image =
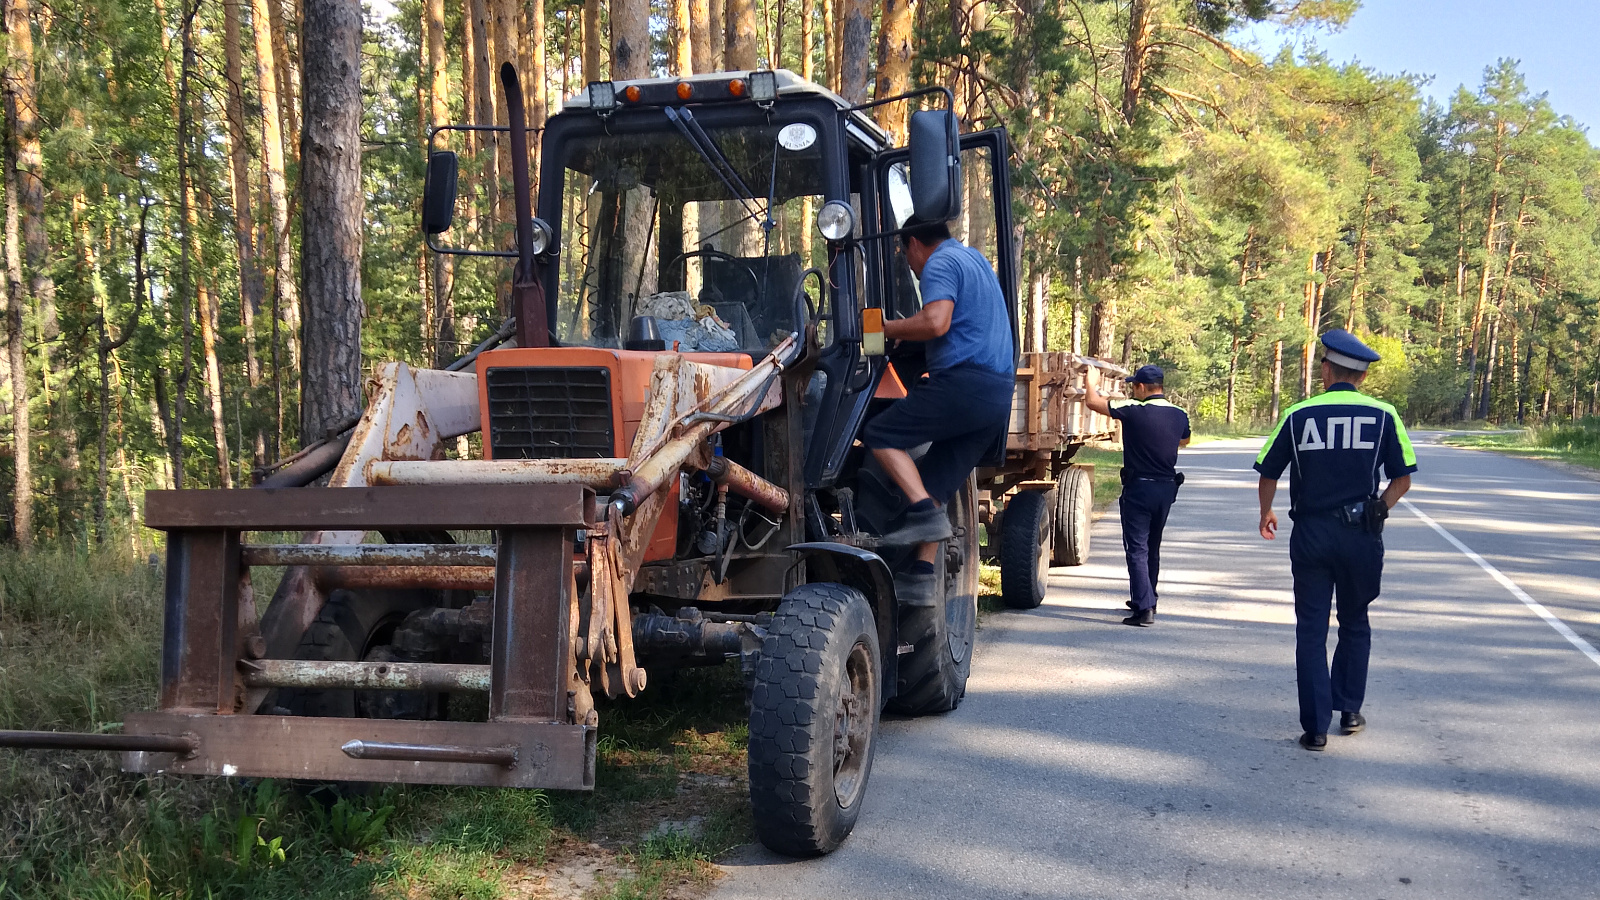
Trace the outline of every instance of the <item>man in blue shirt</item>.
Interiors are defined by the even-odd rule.
[[[903,601],[914,604],[932,602],[935,590],[935,565],[939,544],[952,535],[951,523],[943,508],[987,451],[1008,428],[1014,389],[1015,361],[1008,310],[994,269],[981,253],[953,239],[946,223],[914,225],[900,235],[909,266],[918,278],[923,307],[914,316],[884,322],[885,340],[925,342],[929,378],[911,385],[908,395],[868,422],[861,437],[910,504],[902,526],[884,537],[888,544],[919,547],[912,568],[898,582]],[[932,446],[918,462],[907,451],[926,443]]]
[[[1147,364],[1126,379],[1134,399],[1112,401],[1097,392],[1093,377],[1086,379],[1086,407],[1121,422],[1124,459],[1121,474],[1123,485],[1119,506],[1131,596],[1127,604],[1133,614],[1122,620],[1125,625],[1145,627],[1153,624],[1158,599],[1157,586],[1160,563],[1160,546],[1165,525],[1182,479],[1175,467],[1180,447],[1188,445],[1191,435],[1188,413],[1164,399],[1164,370]]]
[[[1324,751],[1333,709],[1341,711],[1340,731],[1351,735],[1364,728],[1363,704],[1371,642],[1367,607],[1379,595],[1384,553],[1381,532],[1389,511],[1410,488],[1410,475],[1417,469],[1415,453],[1395,407],[1358,392],[1370,364],[1381,357],[1344,329],[1334,329],[1320,337],[1325,351],[1320,372],[1326,391],[1289,408],[1258,457],[1260,518],[1259,531],[1263,539],[1274,540],[1279,522],[1271,507],[1283,469],[1291,469],[1289,516],[1295,521],[1290,547],[1296,619],[1296,662],[1302,748]],[[1337,593],[1338,638],[1330,673],[1326,647],[1330,611]],[[1390,482],[1379,496],[1379,467]]]

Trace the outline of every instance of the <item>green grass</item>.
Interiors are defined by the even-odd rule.
[[[1600,419],[1590,418],[1574,422],[1493,433],[1448,434],[1443,440],[1446,445],[1475,449],[1492,450],[1530,458],[1551,460],[1579,465],[1600,470]]]
[[[255,781],[123,775],[113,754],[0,750],[0,900],[55,900],[59,898],[494,898],[505,896],[513,867],[543,865],[567,843],[599,842],[629,874],[606,887],[617,897],[676,896],[714,877],[708,859],[753,838],[744,780],[747,727],[742,678],[735,664],[670,674],[652,670],[653,684],[638,700],[602,703],[598,788],[592,793],[397,786],[346,796]],[[42,548],[28,555],[0,549],[0,728],[116,731],[123,711],[152,708],[157,700],[162,611],[162,573],[124,543],[99,551]],[[693,830],[651,835],[662,819],[693,822]]]
[[[1276,423],[1236,423],[1204,422],[1193,424],[1191,445],[1207,443],[1212,441],[1259,437],[1264,437],[1272,431]]]

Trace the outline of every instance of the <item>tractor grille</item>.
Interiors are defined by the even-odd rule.
[[[489,442],[494,459],[605,458],[615,455],[609,370],[602,368],[517,367],[488,369],[486,375],[489,412]]]

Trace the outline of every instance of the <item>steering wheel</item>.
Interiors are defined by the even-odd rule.
[[[732,263],[745,272],[751,280],[754,291],[751,299],[759,300],[762,295],[761,283],[751,267],[739,258],[720,250],[710,249],[701,249],[680,253],[668,263],[668,269],[693,257],[707,257],[719,259]],[[687,275],[685,264],[685,276]]]

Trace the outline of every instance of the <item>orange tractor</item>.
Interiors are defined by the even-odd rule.
[[[920,358],[883,347],[881,322],[918,309],[916,286],[895,236],[908,217],[949,220],[996,263],[1015,322],[1017,301],[1006,138],[1002,129],[960,136],[948,108],[913,112],[908,147],[899,149],[857,106],[784,70],[591,84],[544,127],[536,216],[518,82],[509,64],[501,72],[508,103],[517,210],[511,326],[446,371],[378,366],[364,415],[345,433],[309,448],[251,491],[149,491],[145,522],[168,535],[160,709],[127,715],[123,735],[0,734],[0,745],[119,749],[128,771],[584,790],[594,786],[598,696],[633,697],[660,671],[738,659],[749,689],[749,787],[760,840],[786,855],[826,854],[847,837],[863,804],[882,709],[922,715],[955,708],[965,691],[973,644],[983,527],[1004,564],[1008,602],[1037,606],[1051,557],[1086,553],[1086,476],[1069,465],[1073,449],[1112,431],[1078,404],[1075,382],[1106,367],[1065,354],[1029,354],[1021,361],[1017,417],[983,468],[947,506],[955,532],[938,562],[945,590],[929,607],[897,603],[894,581],[906,551],[880,545],[906,504],[856,439],[863,424],[921,374]],[[455,233],[456,156],[430,152],[423,223],[433,246]],[[273,599],[258,617],[249,570],[286,567]],[[445,458],[470,433],[481,433],[481,459]],[[302,532],[294,544],[248,543],[252,532]],[[904,99],[950,99],[937,88]]]

